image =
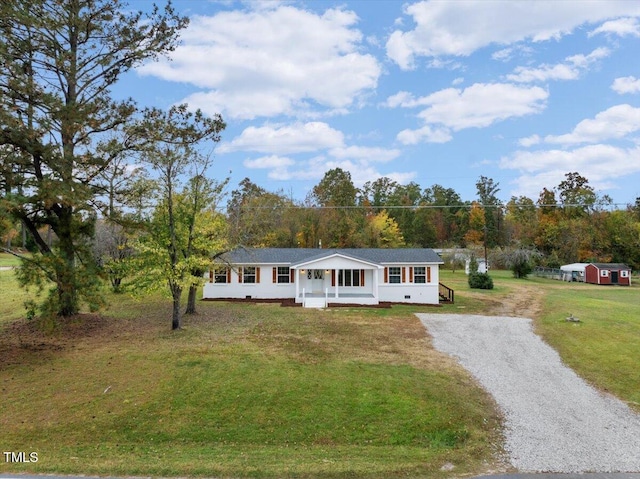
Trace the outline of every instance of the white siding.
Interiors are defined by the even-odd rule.
[[[382,267],[341,257],[335,257],[307,263],[294,272],[299,294],[309,283],[306,272],[315,269],[324,271],[324,279],[322,283],[322,290],[329,290],[329,302],[375,303],[376,299],[354,298],[343,297],[335,298],[336,288],[339,294],[372,294],[378,301],[400,303],[438,304],[439,264],[386,264]],[[208,274],[203,293],[203,299],[293,299],[296,295],[296,283],[278,283],[273,281],[273,269],[279,265],[267,264],[252,265],[260,269],[260,283],[246,283],[239,281],[240,266],[232,268],[228,284],[210,282]],[[338,286],[338,273],[340,269],[364,270],[364,286]],[[400,283],[390,284],[385,274],[389,267],[396,267],[404,271]],[[426,275],[426,283],[414,283],[414,267],[426,267],[430,271]],[[332,271],[335,271],[335,286],[332,286]]]
[[[295,283],[273,283],[273,268],[278,265],[264,265],[254,265],[260,268],[260,283],[243,283],[239,281],[239,271],[238,267],[233,268],[230,275],[231,283],[212,283],[207,281],[204,286],[203,299],[216,299],[220,298],[239,299],[251,298],[266,299],[277,299],[294,298],[295,294]]]
[[[435,304],[439,304],[439,265],[435,264],[385,264],[385,268],[394,267],[404,268],[404,276],[401,272],[401,283],[394,284],[385,281],[385,269],[381,270],[379,274],[379,300],[385,302],[404,303]],[[422,266],[430,269],[427,282],[423,284],[415,283],[411,281],[410,269],[417,266]]]

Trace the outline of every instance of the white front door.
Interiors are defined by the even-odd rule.
[[[308,284],[312,293],[324,293],[324,270],[318,269],[308,269],[307,272],[307,276]]]

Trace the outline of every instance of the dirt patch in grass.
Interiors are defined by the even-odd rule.
[[[69,317],[63,318],[56,318],[55,323],[36,320],[28,321],[24,319],[9,323],[0,329],[0,356],[4,359],[0,364],[0,370],[16,364],[21,364],[44,360],[56,353],[73,348],[79,342],[90,338],[94,339],[109,335],[110,324],[108,319],[102,316],[94,314],[80,314]]]
[[[503,291],[469,290],[460,290],[459,298],[464,294],[465,302],[473,304],[472,313],[491,316],[523,317],[533,319],[538,319],[542,316],[545,293],[545,288],[541,288],[539,284],[525,280],[514,280],[509,282]],[[456,309],[459,305],[453,305],[448,311],[463,312]]]
[[[510,291],[489,307],[486,312],[487,315],[521,317],[536,319],[541,315],[543,310],[544,290],[538,285],[534,283],[530,283],[525,280],[521,280],[521,282],[513,282],[509,284]]]
[[[171,315],[170,304],[166,301],[161,300],[153,302],[137,303],[128,299],[126,303],[126,311],[121,311],[122,305],[115,305],[101,314],[80,314],[69,317],[59,317],[52,320],[31,320],[21,319],[0,325],[0,370],[16,365],[43,362],[59,354],[73,350],[105,347],[125,341],[133,347],[143,342],[156,340],[171,333],[170,325]],[[176,333],[183,334],[209,335],[220,339],[234,337],[256,324],[256,315],[241,305],[223,305],[201,304],[196,315],[183,315],[184,330]]]

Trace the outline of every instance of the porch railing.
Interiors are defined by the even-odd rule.
[[[442,303],[454,303],[454,290],[439,282],[439,301]]]

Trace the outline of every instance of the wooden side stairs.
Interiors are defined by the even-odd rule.
[[[439,282],[439,303],[454,304],[454,290]]]

